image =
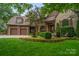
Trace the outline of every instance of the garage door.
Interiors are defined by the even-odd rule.
[[[27,29],[20,29],[20,35],[26,35],[27,33]]]
[[[17,28],[11,28],[10,31],[10,35],[17,35]]]

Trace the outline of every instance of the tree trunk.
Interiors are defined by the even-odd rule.
[[[40,33],[40,25],[39,21],[36,21],[35,24],[36,29],[36,33],[37,35],[39,31]]]
[[[35,24],[36,34],[37,36],[38,30],[38,23],[36,21]]]

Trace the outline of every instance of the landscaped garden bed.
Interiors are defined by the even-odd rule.
[[[41,42],[61,42],[67,40],[79,40],[79,38],[75,37],[54,37],[50,39],[46,39],[41,37],[34,37],[30,38],[22,38],[20,39],[28,41]]]
[[[23,40],[29,41],[40,42],[60,42],[65,40],[63,39],[59,39],[61,40],[58,39],[54,39],[56,38],[52,39],[47,39],[41,38],[43,39],[37,38],[29,38],[31,39],[26,38]]]

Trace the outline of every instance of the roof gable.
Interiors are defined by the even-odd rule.
[[[30,23],[28,19],[28,17],[22,16],[15,16],[13,17],[9,20],[7,24],[10,25],[30,25]]]
[[[58,11],[53,11],[47,18],[45,21],[51,21],[55,20],[55,19],[59,13]]]

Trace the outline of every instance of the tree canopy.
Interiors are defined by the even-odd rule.
[[[9,18],[15,15],[19,15],[23,13],[25,10],[30,8],[32,6],[29,4],[25,4],[21,3],[15,4],[10,4],[4,3],[6,4],[0,4],[0,20],[4,20],[5,23],[8,19],[9,21]],[[16,9],[17,10],[14,14],[13,10]]]
[[[6,24],[11,17],[16,16],[21,14],[27,9],[31,8],[32,5],[30,4],[17,3],[15,4],[16,3],[9,4],[11,3],[4,3],[6,4],[2,3],[0,5],[0,29],[7,27],[6,26]],[[5,23],[5,27],[4,25]],[[14,11],[15,11],[15,12],[14,13]]]
[[[79,10],[79,4],[77,3],[44,3],[44,5],[41,9],[42,15],[43,13],[45,17],[46,16],[48,15],[55,10],[61,12],[65,11],[69,9],[74,10]]]

